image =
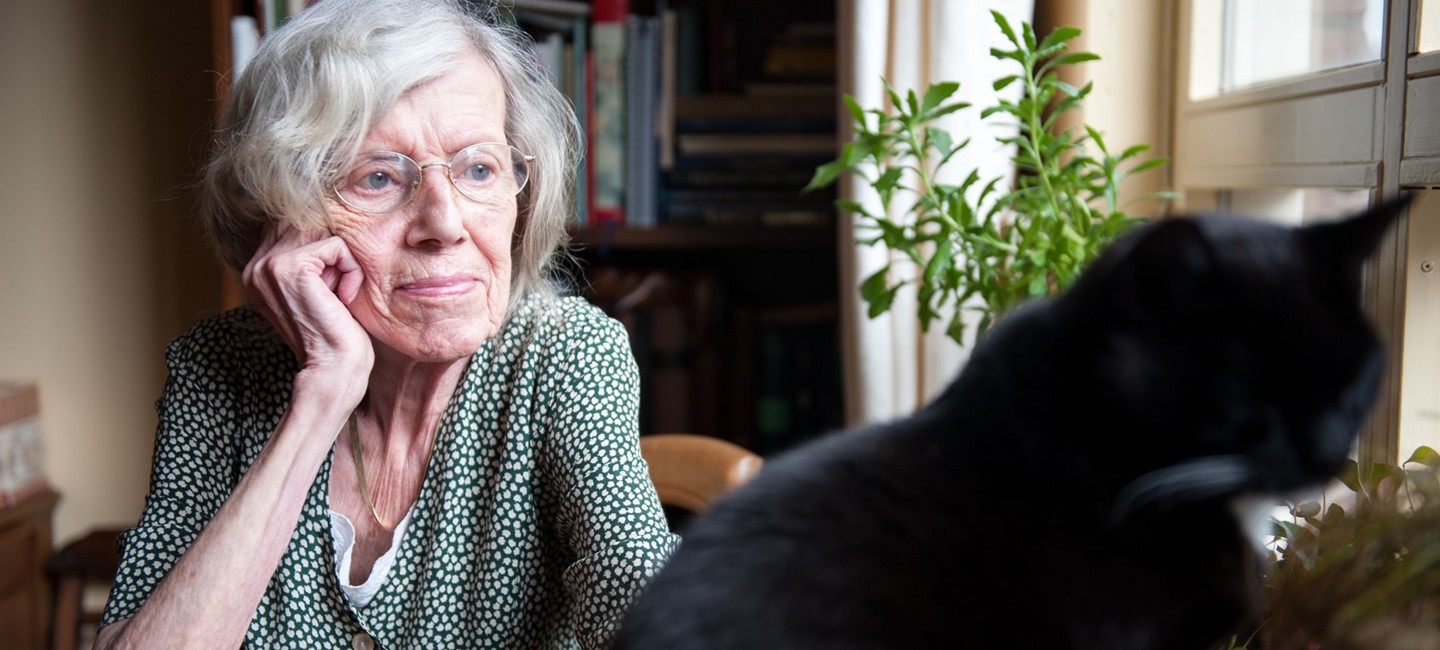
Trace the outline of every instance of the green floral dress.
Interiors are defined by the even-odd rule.
[[[355,609],[339,589],[328,509],[329,457],[314,481],[290,543],[250,623],[245,645],[255,648],[348,648],[365,646],[371,638],[382,648],[603,648],[627,605],[676,547],[638,449],[638,375],[623,327],[577,297],[548,303],[532,298],[475,355],[445,414],[411,521],[384,584],[366,607]],[[167,349],[169,380],[157,408],[160,414],[150,491],[140,522],[123,536],[123,559],[103,622],[132,617],[219,508],[258,455],[288,406],[297,361],[257,312],[242,308],[199,323]]]

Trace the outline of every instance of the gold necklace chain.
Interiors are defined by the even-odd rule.
[[[363,455],[359,439],[355,413],[352,411],[349,417],[349,433],[355,467],[361,494],[365,504],[368,508],[376,522],[387,530],[393,530],[394,525],[387,522],[379,515],[368,488],[363,460]],[[433,454],[440,425],[443,420],[442,416],[433,431],[430,452],[426,460],[427,469],[430,458]]]

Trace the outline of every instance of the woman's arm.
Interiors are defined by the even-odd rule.
[[[582,349],[563,365],[565,376],[557,396],[555,425],[550,434],[548,469],[565,493],[558,514],[559,527],[578,559],[563,575],[567,588],[578,602],[577,635],[584,648],[606,648],[626,608],[646,583],[663,565],[679,540],[670,533],[639,447],[638,426],[639,376],[623,326],[595,311],[571,322],[572,341],[585,341]]]
[[[266,587],[291,538],[309,489],[347,417],[363,396],[374,357],[369,338],[341,303],[354,299],[359,271],[344,244],[334,237],[317,240],[291,231],[269,237],[245,272],[247,294],[300,358],[302,367],[293,381],[290,405],[264,449],[193,542],[132,617],[106,627],[97,638],[96,648],[133,647],[146,648],[239,647]]]
[[[298,398],[265,448],[228,499],[133,618],[104,627],[97,639],[95,648],[234,648],[240,645],[264,591],[291,538],[308,491],[348,412],[338,413],[323,402],[307,406]]]

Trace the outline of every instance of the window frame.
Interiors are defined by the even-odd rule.
[[[1418,54],[1421,0],[1387,0],[1380,60],[1297,77],[1192,100],[1192,20],[1196,0],[1171,0],[1175,68],[1172,92],[1172,183],[1182,196],[1182,209],[1206,205],[1227,190],[1323,187],[1369,189],[1372,202],[1411,189],[1440,187],[1440,109],[1440,51]],[[1434,373],[1403,385],[1405,363],[1440,357],[1440,344],[1422,340],[1440,310],[1440,297],[1409,295],[1410,301],[1424,300],[1407,314],[1407,274],[1420,273],[1419,264],[1407,264],[1408,259],[1440,255],[1432,222],[1440,219],[1440,201],[1427,199],[1414,207],[1385,238],[1366,270],[1364,303],[1388,348],[1390,359],[1377,404],[1362,434],[1358,455],[1363,467],[1372,462],[1397,462],[1400,453],[1402,400],[1428,399],[1440,393],[1440,373]],[[1411,224],[1424,227],[1425,236],[1411,241]],[[1432,10],[1440,11],[1440,0],[1430,0]]]

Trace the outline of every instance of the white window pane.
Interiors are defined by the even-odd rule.
[[[1192,9],[1191,96],[1200,98],[1304,75],[1380,59],[1385,0],[1193,0]]]
[[[1366,208],[1369,201],[1369,189],[1302,188],[1233,190],[1229,194],[1229,212],[1292,226],[1321,222],[1339,218]]]
[[[1419,28],[1419,52],[1425,52],[1440,50],[1440,0],[1422,0],[1419,12],[1420,23]]]

